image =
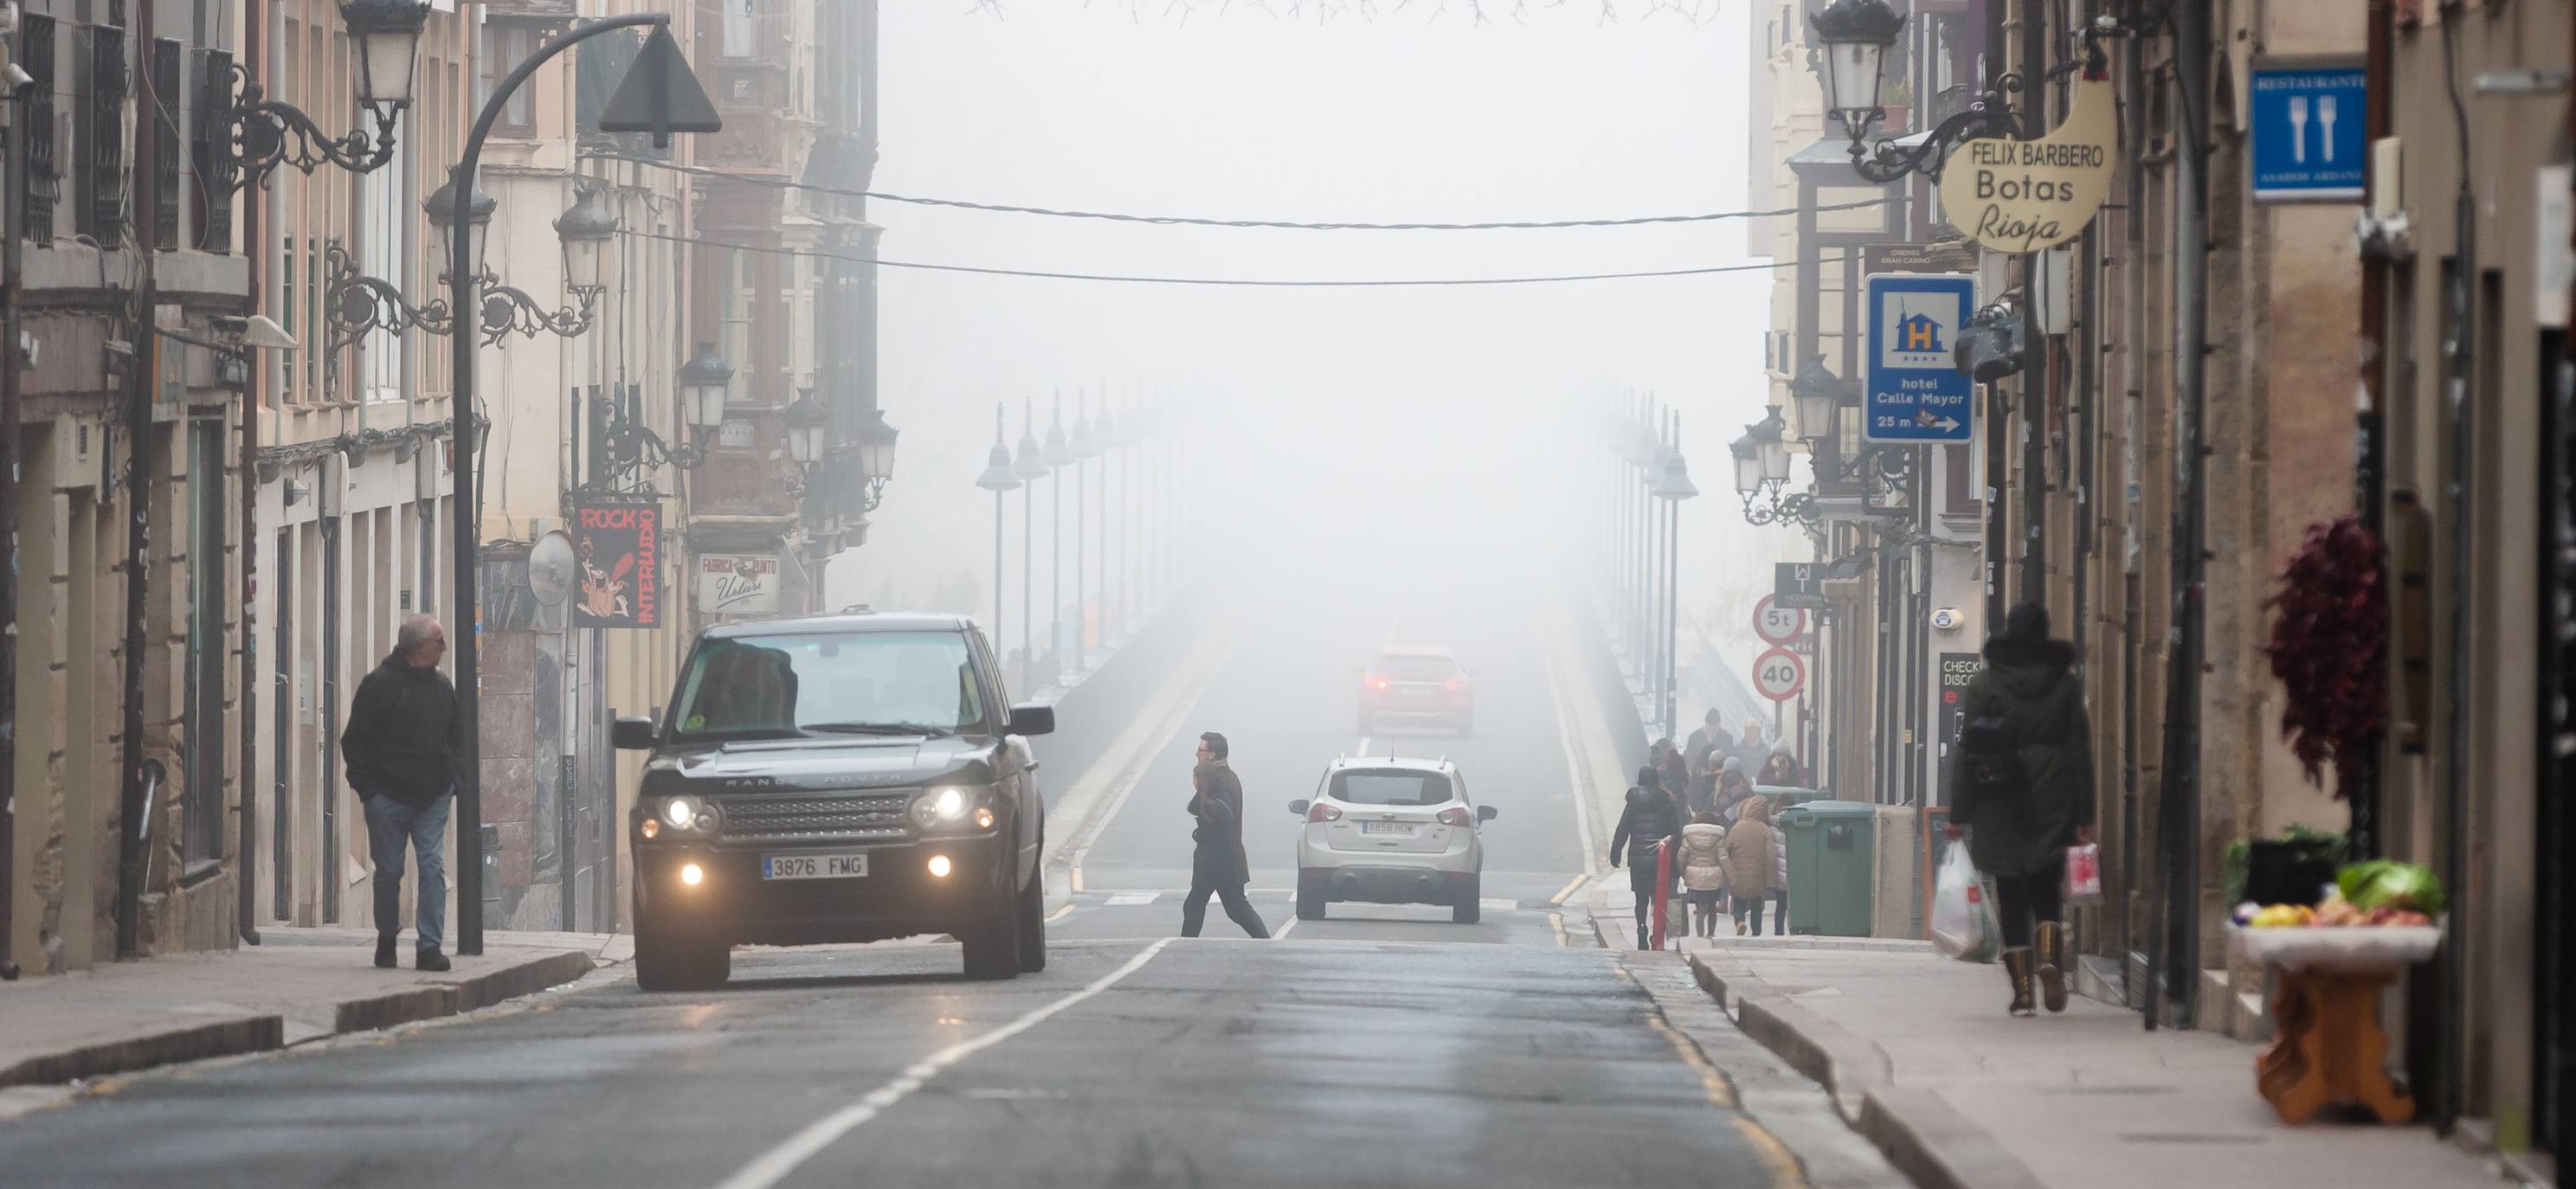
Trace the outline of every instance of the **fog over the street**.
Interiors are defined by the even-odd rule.
[[[1030,399],[1043,437],[1059,392],[1069,427],[1079,400],[1165,398],[1200,412],[1191,436],[1212,480],[1186,498],[1213,502],[1245,581],[1331,582],[1308,558],[1430,550],[1486,575],[1533,578],[1588,561],[1572,544],[1604,529],[1598,416],[1633,390],[1678,406],[1701,500],[1683,507],[1682,613],[1742,661],[1756,650],[1745,619],[1796,535],[1749,528],[1734,511],[1724,446],[1762,413],[1761,354],[1771,272],[1524,285],[1264,288],[1036,279],[891,268],[882,273],[882,404],[904,432],[903,476],[889,491],[867,548],[834,564],[828,601],[991,613],[992,498],[971,487],[993,439],[996,402],[1015,443]],[[1569,5],[1482,24],[1421,8],[1320,21],[1202,5],[1192,13],[1051,1],[977,11],[946,4],[891,4],[883,14],[885,147],[875,188],[896,194],[1131,214],[1288,221],[1551,221],[1745,210],[1744,14],[1711,8],[1695,22],[1640,6]],[[1167,278],[1322,280],[1530,277],[1750,264],[1743,221],[1541,230],[1319,231],[1134,224],[876,202],[885,260]],[[1038,591],[1048,590],[1050,478],[1036,492]],[[1016,592],[1023,499],[1009,496],[1007,585]]]

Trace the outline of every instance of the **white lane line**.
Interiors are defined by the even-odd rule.
[[[1601,872],[1602,855],[1594,833],[1591,783],[1588,777],[1584,743],[1576,723],[1576,717],[1569,707],[1557,656],[1556,635],[1553,631],[1541,633],[1542,656],[1548,675],[1548,684],[1560,736],[1560,749],[1564,757],[1586,877],[1596,876]]]
[[[1292,915],[1289,919],[1284,922],[1272,935],[1273,940],[1285,939],[1296,927],[1302,919]]]
[[[716,1189],[770,1189],[822,1150],[919,1090],[930,1079],[976,1053],[1003,1042],[1072,1007],[1093,998],[1135,972],[1172,942],[1168,937],[1151,943],[1121,966],[1075,992],[1032,1011],[995,1030],[939,1051],[907,1067],[902,1074],[843,1108],[811,1124],[718,1184]]]
[[[1147,906],[1154,903],[1161,893],[1153,891],[1117,893],[1108,896],[1104,903],[1108,907],[1126,907]]]

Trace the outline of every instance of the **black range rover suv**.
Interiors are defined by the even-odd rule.
[[[650,751],[629,823],[637,979],[646,991],[706,988],[727,980],[732,945],[861,942],[939,931],[959,938],[970,978],[1006,978],[1043,969],[1042,799],[1027,738],[1053,730],[1052,707],[1008,705],[992,651],[977,626],[962,616],[859,613],[711,627],[696,638],[665,719],[624,718],[613,727],[617,747]]]

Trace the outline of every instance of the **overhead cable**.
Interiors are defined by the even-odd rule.
[[[1367,279],[1270,279],[1097,274],[897,261],[802,249],[768,247],[701,238],[621,229],[619,235],[666,242],[693,244],[773,255],[830,260],[881,267],[987,275],[1086,281],[1176,285],[1294,288],[1447,287],[1515,285],[1676,277],[1775,270],[1796,266],[1795,260],[1648,271],[1484,278]],[[1839,263],[1845,258],[1835,257],[1819,261],[1823,264]]]
[[[1327,222],[1211,218],[1086,211],[915,196],[840,188],[776,178],[745,176],[699,166],[684,165],[630,154],[595,152],[586,156],[649,166],[690,175],[758,187],[795,190],[908,204],[999,213],[1012,213],[1157,225],[1332,231],[1459,231],[1551,229],[1678,224],[1844,211],[1881,206],[1889,200],[1881,198],[1817,206],[1604,219],[1462,223],[1411,222],[1407,223]]]

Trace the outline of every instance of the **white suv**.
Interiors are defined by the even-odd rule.
[[[1330,901],[1450,905],[1457,924],[1479,921],[1482,850],[1479,828],[1497,816],[1495,808],[1474,806],[1455,764],[1449,761],[1389,758],[1339,758],[1329,763],[1314,799],[1292,801],[1288,807],[1307,821],[1298,841],[1297,916],[1305,920],[1321,919]]]

